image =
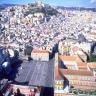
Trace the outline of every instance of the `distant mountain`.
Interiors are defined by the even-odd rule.
[[[39,10],[38,10],[38,8],[37,9],[35,4],[29,4],[31,8],[29,9],[29,12],[28,12],[29,13],[31,10],[34,13],[34,10],[36,12],[39,11],[39,12],[41,11],[41,12],[43,11],[44,12],[45,11],[46,14],[46,10],[47,12],[51,13],[51,16],[52,14],[56,14],[56,10],[55,10],[50,6],[51,5],[45,4],[45,8],[44,9],[41,9],[39,8]],[[64,6],[55,6],[58,9],[60,8],[60,9],[67,9],[67,10],[79,10],[82,11],[82,10],[89,10],[90,11],[96,12],[96,8],[84,8],[84,7],[64,7]],[[5,9],[6,7],[18,5],[17,4],[0,4],[0,10],[2,10]],[[21,5],[22,6],[22,5]],[[35,8],[34,8],[35,7]],[[35,9],[35,10],[34,9]]]
[[[86,10],[96,12],[96,8],[90,8],[78,7],[69,7],[57,6],[57,9],[61,8],[59,9],[61,9],[74,10],[80,10],[81,11]]]
[[[6,8],[7,7],[11,6],[15,6],[15,4],[0,4],[0,10],[2,10]]]

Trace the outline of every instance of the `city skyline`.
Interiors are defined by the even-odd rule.
[[[96,8],[96,0],[57,0],[59,1],[55,0],[41,0],[42,2],[48,4],[56,6],[60,6],[71,7],[91,7]],[[0,4],[24,4],[33,3],[36,1],[34,0],[0,0]]]

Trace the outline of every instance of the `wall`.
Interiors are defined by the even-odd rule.
[[[38,62],[38,60],[43,61],[49,61],[49,53],[45,52],[47,53],[40,53],[36,52],[38,53],[31,53],[31,57],[33,60],[37,60]]]

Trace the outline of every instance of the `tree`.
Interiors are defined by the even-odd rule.
[[[88,59],[88,62],[96,62],[96,55],[90,55]]]

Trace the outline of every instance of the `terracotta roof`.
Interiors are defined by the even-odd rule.
[[[77,56],[71,56],[59,55],[60,60],[65,61],[71,61],[82,62],[80,58],[76,55]]]
[[[88,70],[87,64],[83,62],[78,62],[77,65],[78,69],[81,70]]]
[[[76,59],[76,57],[74,56],[70,56],[60,55],[59,57],[62,61],[66,60],[64,61],[75,61]]]
[[[77,66],[86,66],[88,65],[84,62],[79,62],[78,61]]]
[[[92,62],[94,63],[87,63],[89,67],[95,69],[96,67],[96,62]]]
[[[33,48],[32,53],[49,53],[49,51],[45,50],[34,49]]]
[[[85,70],[87,71],[84,70],[76,70],[64,69],[60,69],[60,70],[63,76],[64,75],[74,75],[87,76],[93,76],[93,73],[90,71]]]

